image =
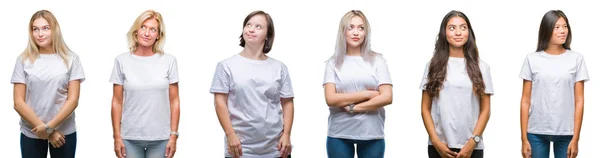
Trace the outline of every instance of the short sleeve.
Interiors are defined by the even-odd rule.
[[[389,71],[386,60],[381,57],[380,56],[380,60],[376,61],[378,62],[376,65],[376,73],[378,80],[378,85],[389,84],[391,85],[392,83]]]
[[[523,78],[521,79],[532,81],[532,79],[533,81],[531,68],[528,57],[526,57],[525,61],[523,63],[522,68],[520,74],[520,78]]]
[[[429,71],[428,73],[429,68],[429,64],[430,63],[426,64],[422,78],[421,83],[419,88],[422,90],[426,90],[426,87],[425,87],[428,81],[428,78],[427,78]]]
[[[119,60],[115,58],[114,65],[110,79],[110,82],[115,84],[122,85],[124,84],[124,79],[125,81],[124,74],[122,72],[121,64]]]
[[[294,96],[292,85],[290,77],[288,70],[286,66],[282,64],[281,77],[282,81],[281,82],[281,88],[279,93],[281,98],[293,98]]]
[[[230,87],[229,85],[230,81],[229,74],[224,65],[221,61],[220,63],[218,63],[215,71],[212,83],[210,90],[210,93],[229,93]]]
[[[482,74],[482,76],[485,87],[484,93],[492,95],[494,94],[493,81],[492,83],[491,71],[489,65],[485,64],[484,67],[481,72]]]
[[[85,77],[84,72],[79,56],[75,55],[72,62],[69,72],[69,81],[80,80],[80,82],[81,82],[85,81]]]
[[[16,61],[11,80],[11,83],[21,83],[25,84],[26,82],[26,74],[24,70],[24,62],[21,57],[18,57]]]
[[[582,56],[578,61],[578,68],[576,72],[575,79],[576,82],[582,81],[586,82],[590,79],[589,78],[588,74],[587,69],[584,58]]]
[[[173,59],[169,66],[168,74],[168,78],[169,84],[173,84],[179,82],[178,71],[178,66],[176,58],[173,57]]]
[[[336,79],[335,66],[335,62],[332,60],[328,60],[327,64],[326,62],[324,77],[323,84],[324,85],[327,83],[333,83],[335,84]]]

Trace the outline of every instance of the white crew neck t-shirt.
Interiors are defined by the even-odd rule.
[[[574,131],[575,94],[574,87],[576,82],[589,80],[587,69],[583,56],[579,53],[568,50],[560,55],[554,55],[548,54],[542,51],[528,54],[524,62],[520,75],[521,79],[532,81],[531,102],[529,112],[529,116],[528,133],[550,135],[573,135]]]
[[[85,78],[82,66],[79,58],[77,54],[73,53],[68,53],[68,69],[62,58],[57,53],[52,54],[41,54],[33,63],[29,60],[23,61],[22,57],[18,57],[12,76],[11,83],[21,83],[25,84],[27,88],[25,100],[26,104],[33,109],[36,116],[40,118],[42,122],[47,123],[53,119],[58,113],[68,97],[68,84],[70,81],[79,80],[83,82]],[[68,135],[76,132],[75,116],[74,112],[55,128],[63,134]],[[21,132],[26,136],[30,138],[39,139],[32,130],[33,126],[23,119],[20,120]]]
[[[282,98],[294,98],[290,77],[286,66],[281,62],[270,57],[265,60],[255,60],[247,58],[237,54],[218,63],[216,69],[210,91],[212,93],[223,93],[228,94],[227,104],[230,117],[233,128],[241,143],[243,154],[242,158],[280,157],[280,153],[277,149],[277,145],[282,134],[284,124],[282,106],[280,100]],[[227,151],[227,139],[225,136],[225,157],[232,157]]]
[[[446,79],[443,84],[443,86],[439,93],[439,97],[432,99],[431,113],[436,133],[439,139],[443,142],[447,144],[449,148],[462,148],[469,140],[473,133],[480,114],[480,100],[478,95],[473,92],[473,85],[467,73],[466,62],[464,58],[449,57],[448,61]],[[479,65],[485,87],[484,93],[492,95],[494,93],[490,70],[490,68],[484,61],[480,60]],[[428,80],[427,76],[429,72],[429,62],[426,66],[420,88],[424,91]],[[485,137],[482,136],[483,139],[476,145],[475,149],[484,149],[484,143]],[[432,145],[431,140],[428,141],[429,145]]]
[[[111,83],[123,86],[123,99],[121,125],[121,138],[127,140],[144,140],[148,141],[155,140],[166,140],[170,139],[171,125],[169,85],[179,82],[177,62],[175,57],[169,54],[165,54],[161,55],[157,53],[151,56],[138,56],[128,52],[116,57],[112,73],[110,79]]]
[[[360,56],[345,56],[340,69],[336,68],[335,63],[331,58],[326,64],[323,85],[327,83],[335,83],[337,93],[344,93],[357,92],[371,90],[379,90],[379,86],[385,84],[392,84],[386,61],[381,55],[377,55],[374,59],[372,63],[366,61]],[[371,111],[351,114],[338,107],[329,107],[330,114],[328,121],[328,137],[359,140],[365,140],[384,139],[385,109],[381,108]]]

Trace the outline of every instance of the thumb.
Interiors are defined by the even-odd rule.
[[[168,157],[170,152],[170,146],[167,146],[165,150],[165,157]]]
[[[282,148],[282,141],[280,140],[277,146],[277,150],[281,150]]]

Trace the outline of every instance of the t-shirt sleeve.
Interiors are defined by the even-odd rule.
[[[389,71],[386,60],[381,57],[378,61],[376,69],[376,73],[378,80],[378,85],[389,84],[391,85],[392,83]]]
[[[335,65],[333,61],[334,60],[330,60],[325,64],[325,68],[323,84],[324,86],[327,83],[334,83],[335,85],[336,81]]]
[[[16,61],[11,80],[11,83],[21,83],[25,84],[26,82],[26,74],[24,70],[24,63],[21,57],[18,57]]]
[[[584,58],[582,57],[581,57],[578,62],[578,68],[576,72],[575,81],[577,82],[582,81],[586,82],[590,79],[589,78],[588,74],[587,69]]]
[[[110,79],[110,82],[115,84],[122,85],[123,85],[125,78],[124,79],[124,74],[122,72],[121,66],[121,62],[117,59],[115,59],[114,64],[114,65]]]
[[[80,82],[81,82],[85,81],[85,77],[84,72],[79,56],[74,56],[69,72],[70,78],[69,76],[69,81],[80,80]]]
[[[422,90],[426,90],[426,87],[425,87],[428,81],[428,78],[427,78],[429,71],[428,73],[429,68],[429,64],[430,63],[426,64],[422,78],[421,83],[419,88]]]
[[[282,78],[281,84],[281,88],[279,93],[281,98],[293,98],[294,96],[292,85],[289,73],[287,67],[284,65],[282,65],[281,80]]]
[[[229,84],[230,86],[229,74],[224,65],[221,61],[217,65],[214,75],[212,83],[210,90],[210,93],[229,93],[230,88]]]
[[[178,66],[176,58],[173,58],[173,59],[169,66],[168,74],[168,78],[169,84],[173,84],[179,82],[178,70]]]
[[[520,78],[522,78],[522,79],[531,81],[533,80],[532,75],[531,67],[530,62],[528,57],[526,57],[525,61],[523,63],[522,68],[520,74]]]
[[[485,87],[484,93],[491,95],[495,94],[494,93],[493,82],[492,83],[491,71],[489,65],[485,65],[482,72],[482,77]]]

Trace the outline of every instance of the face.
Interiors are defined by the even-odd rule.
[[[364,21],[361,17],[357,16],[353,16],[350,21],[348,28],[346,30],[346,42],[348,47],[360,47],[364,40],[366,32],[365,33],[366,27]]]
[[[468,40],[469,34],[469,30],[468,26],[466,22],[463,18],[459,17],[452,17],[448,22],[446,26],[446,39],[450,45],[451,46],[456,48],[461,47],[465,46],[464,45]]]
[[[565,43],[569,32],[568,25],[565,20],[565,19],[561,17],[561,18],[558,19],[554,26],[554,27],[550,43],[552,44],[561,45]]]
[[[137,29],[137,40],[139,45],[147,47],[151,47],[159,37],[158,38],[159,32],[159,24],[157,20],[153,18],[149,19],[148,19],[142,23],[141,27]]]
[[[268,25],[267,20],[265,16],[261,14],[258,14],[250,18],[243,29],[243,37],[244,41],[248,44],[256,45],[257,44],[261,44],[266,41],[267,33],[267,29]]]
[[[46,47],[50,47],[52,43],[52,33],[51,28],[46,19],[40,17],[34,20],[32,28],[32,35],[35,41],[38,46],[43,48]]]

